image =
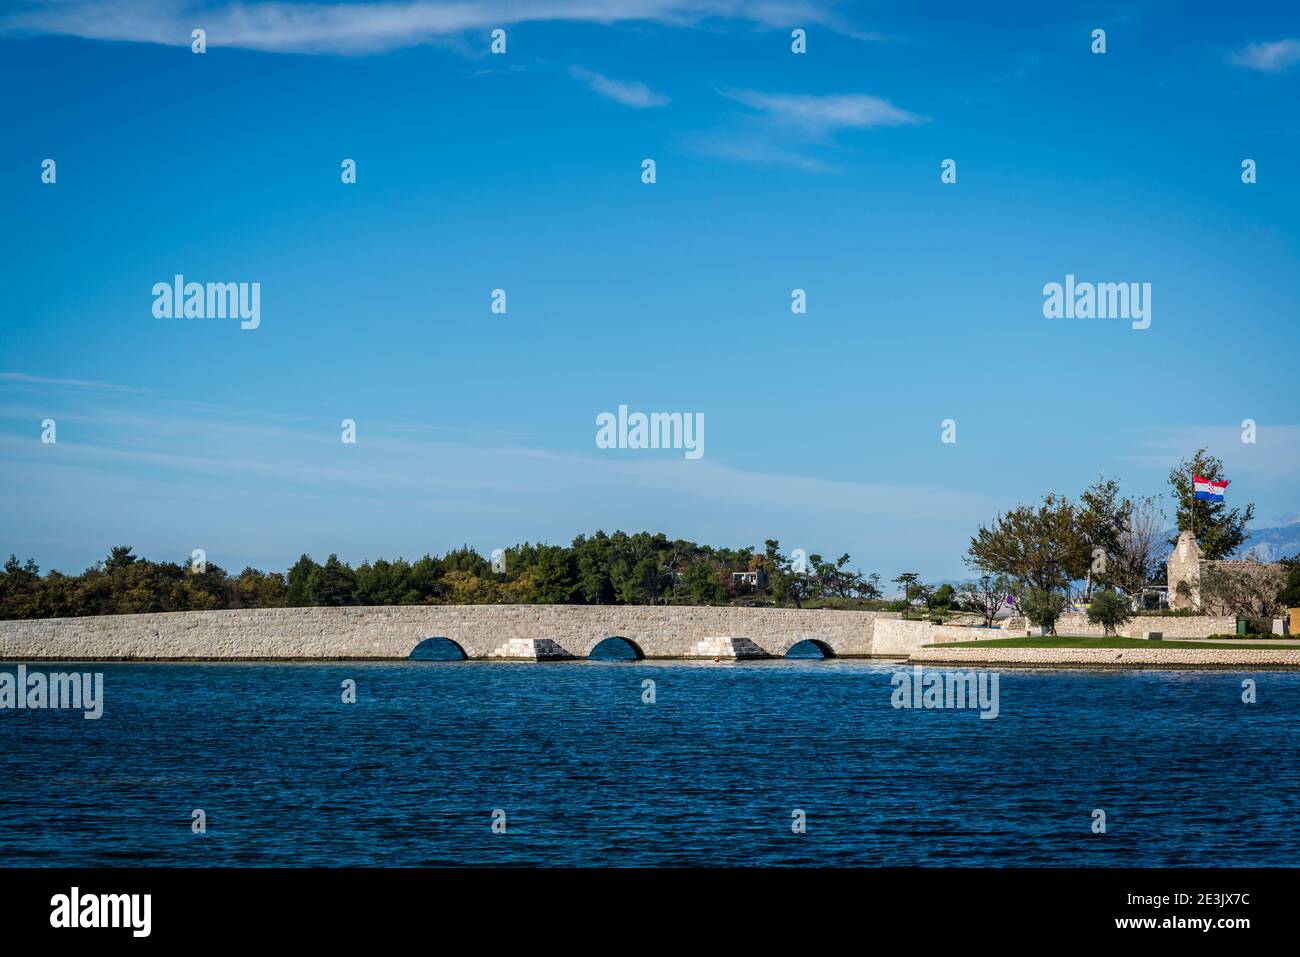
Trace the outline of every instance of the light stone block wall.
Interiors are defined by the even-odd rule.
[[[1284,568],[1277,563],[1262,563],[1249,556],[1246,560],[1208,560],[1203,557],[1199,544],[1190,531],[1182,531],[1167,563],[1168,598],[1171,609],[1193,608],[1217,615],[1229,610],[1222,602],[1203,598],[1202,586],[1209,576],[1247,576],[1262,580],[1272,580],[1280,588],[1285,575]],[[1189,593],[1186,598],[1178,594],[1178,585],[1187,582]]]
[[[1203,638],[1213,634],[1234,634],[1236,627],[1236,617],[1206,616],[1137,616],[1116,630],[1118,635],[1130,637],[1142,637],[1145,632],[1161,632],[1165,639]],[[1104,635],[1104,627],[1090,623],[1084,614],[1067,614],[1058,620],[1056,630],[1059,635],[1089,636],[1095,637]],[[1034,635],[1038,631],[1035,626]]]
[[[989,629],[948,625],[934,625],[926,621],[885,620],[876,622],[873,652],[876,656],[892,656],[905,657],[916,653],[926,645],[1007,638],[1025,635],[1023,630],[1016,632],[1000,628]],[[1214,617],[1141,616],[1133,619],[1117,633],[1127,637],[1143,637],[1150,632],[1160,632],[1166,640],[1206,637],[1211,634],[1232,634],[1235,630],[1235,618]],[[1103,636],[1102,626],[1090,624],[1084,616],[1070,615],[1058,620],[1057,631],[1059,635]],[[1038,635],[1039,629],[1035,626],[1029,626],[1033,635]]]
[[[1133,637],[1140,637],[1146,632],[1161,632],[1165,640],[1188,638],[1203,638],[1213,634],[1236,634],[1236,618],[1232,616],[1139,616],[1130,621],[1119,633]]]
[[[1117,649],[1093,648],[1007,648],[992,646],[980,648],[935,647],[918,650],[910,659],[911,663],[1004,665],[1051,667],[1156,667],[1229,668],[1249,670],[1300,667],[1300,648],[1289,647],[1259,649],[1167,648],[1154,641],[1148,647]]]
[[[909,620],[886,620],[877,622],[872,652],[877,656],[889,656],[906,657],[928,644],[1008,638],[1008,632],[1000,627],[986,628],[952,625],[934,625],[927,621]]]
[[[548,639],[512,638],[488,653],[487,658],[534,661],[567,659],[574,657],[557,643]]]
[[[747,638],[713,637],[696,643],[692,657],[735,659],[769,657],[760,646]]]
[[[871,656],[876,623],[898,617],[893,612],[678,606],[442,605],[328,608],[253,609],[109,616],[0,622],[0,660],[221,659],[405,659],[422,639],[441,636],[457,643],[469,658],[514,657],[530,660],[546,657],[587,657],[598,643],[611,635],[625,638],[649,658],[698,657],[698,643],[726,636],[748,652],[751,644],[763,654],[780,657],[801,640],[814,640],[836,656],[861,657]]]

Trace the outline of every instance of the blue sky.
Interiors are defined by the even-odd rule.
[[[543,540],[620,527],[737,546],[774,538],[891,576],[908,567],[934,579],[964,575],[961,555],[978,522],[1052,489],[1074,494],[1103,472],[1134,494],[1164,493],[1167,469],[1201,444],[1226,459],[1233,503],[1256,502],[1260,528],[1300,519],[1297,304],[1300,300],[1300,17],[1290,4],[875,4],[710,2],[299,4],[8,2],[0,15],[0,269],[6,298],[0,365],[0,549],[76,572],[122,542],[151,557],[180,559],[201,546],[221,566],[283,568],[302,551],[356,560]],[[191,280],[261,282],[261,325],[153,317],[151,288],[179,272]],[[595,417],[618,408],[705,414],[705,456],[690,462],[678,451],[597,449]],[[1152,283],[1152,322],[1044,319],[1042,287],[1071,273],[1083,281]],[[493,27],[507,30],[507,53],[488,52]],[[793,27],[807,29],[807,54],[790,53]],[[807,290],[808,314],[790,313],[793,288]],[[207,29],[207,53],[190,52],[192,28]],[[492,289],[506,289],[508,314],[490,312]],[[357,421],[357,444],[339,441],[342,419]],[[342,159],[357,161],[357,183],[340,183]],[[1258,183],[1241,183],[1242,159],[1257,161]],[[939,182],[945,158],[957,160],[957,184]],[[44,418],[57,420],[57,444],[40,442]],[[1107,53],[1090,52],[1093,29],[1107,30]],[[657,183],[641,183],[642,159],[657,161]],[[1258,422],[1257,443],[1240,442],[1244,418]],[[41,183],[43,159],[57,160],[57,183]],[[957,420],[956,444],[939,441],[947,418]]]

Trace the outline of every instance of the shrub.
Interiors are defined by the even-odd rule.
[[[1108,589],[1096,592],[1092,597],[1087,615],[1089,621],[1094,624],[1102,624],[1105,635],[1114,635],[1117,627],[1133,618],[1129,599],[1113,590]]]
[[[1054,592],[1041,589],[1032,589],[1022,597],[1021,605],[1024,615],[1031,623],[1046,628],[1050,634],[1055,634],[1055,625],[1065,606],[1064,596]]]
[[[1234,633],[1230,634],[1212,634],[1207,637],[1212,640],[1247,640],[1251,641],[1265,639],[1290,639],[1297,636],[1276,634],[1271,632],[1250,632],[1243,635]]]
[[[959,606],[955,590],[952,585],[945,583],[937,588],[933,593],[931,597],[931,604],[933,608],[958,610]]]

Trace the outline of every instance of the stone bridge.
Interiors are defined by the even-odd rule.
[[[826,656],[871,657],[877,619],[899,617],[896,613],[855,611],[681,606],[442,605],[326,608],[245,609],[12,621],[0,621],[0,660],[105,660],[406,659],[424,639],[443,638],[455,644],[467,658],[533,660],[585,658],[606,638],[624,638],[641,658],[741,658],[782,657],[797,643],[811,640]]]

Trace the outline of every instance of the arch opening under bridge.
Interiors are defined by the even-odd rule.
[[[808,660],[830,659],[836,657],[835,652],[828,643],[819,639],[808,638],[796,641],[788,648],[782,657],[787,659]]]
[[[443,636],[426,637],[414,647],[407,658],[413,661],[454,661],[467,660],[469,656],[463,647],[456,642]]]
[[[586,657],[592,660],[618,661],[625,660],[640,660],[646,657],[643,649],[636,643],[622,636],[610,635],[599,640],[588,649]]]

